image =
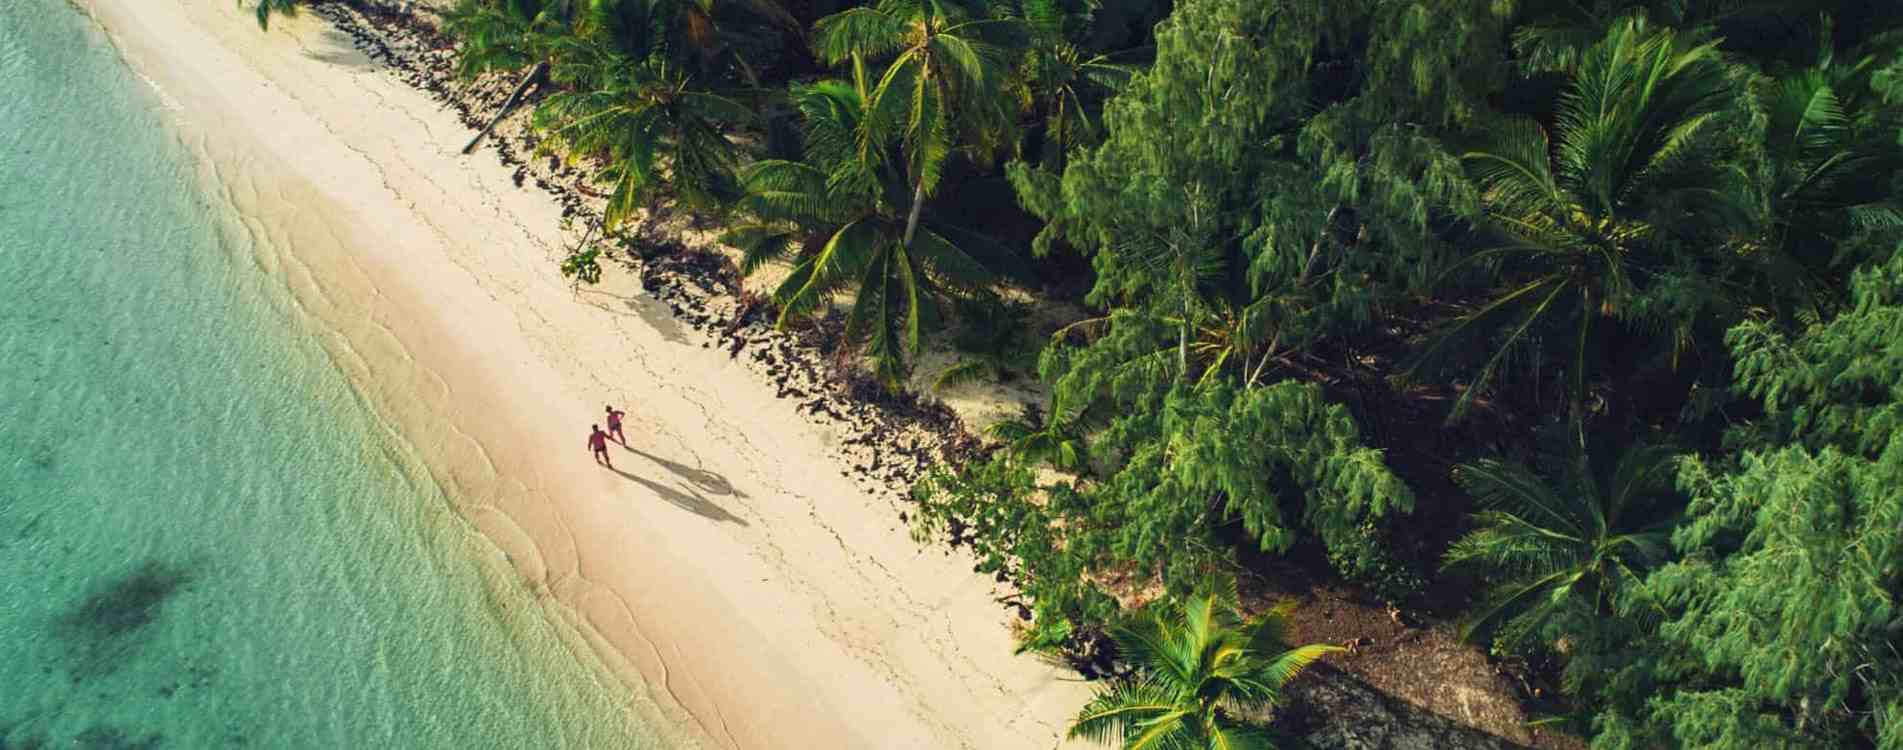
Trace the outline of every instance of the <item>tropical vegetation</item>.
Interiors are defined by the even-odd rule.
[[[1240,610],[1233,580],[1206,583],[1179,601],[1158,602],[1131,615],[1113,634],[1134,672],[1103,686],[1078,715],[1068,735],[1118,743],[1126,750],[1181,748],[1251,750],[1275,747],[1276,736],[1256,720],[1281,701],[1284,687],[1314,661],[1341,648],[1324,645],[1288,646],[1287,641],[1289,604],[1279,605],[1258,618],[1247,618]]]
[[[1403,606],[1454,612],[1465,637],[1561,680],[1550,720],[1599,748],[1903,748],[1903,267],[1903,12],[1858,0],[972,0],[466,0],[447,20],[468,75],[518,76],[547,145],[595,172],[610,199],[604,235],[668,202],[719,218],[746,274],[770,274],[779,326],[837,328],[830,341],[891,391],[917,387],[916,354],[936,341],[971,352],[966,366],[925,376],[924,383],[1034,377],[1047,401],[988,430],[998,448],[975,460],[940,466],[916,486],[915,534],[967,546],[981,570],[1013,582],[1030,616],[1020,644],[1115,677],[1078,726],[1083,736],[1175,747],[1259,736],[1238,719],[1275,694],[1294,658],[1256,641],[1275,626],[1243,621],[1202,583],[1212,575],[1293,570]],[[992,302],[1082,311],[1047,338]],[[1162,602],[1132,615],[1117,604],[1135,591],[1162,591]],[[586,281],[593,255],[570,259],[570,273]],[[296,3],[265,0],[259,22]]]

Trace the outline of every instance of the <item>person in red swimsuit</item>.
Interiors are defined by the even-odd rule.
[[[599,425],[591,425],[591,433],[588,439],[588,446],[598,463],[613,469],[607,448],[608,435],[600,429]]]
[[[626,447],[627,443],[623,429],[623,419],[625,412],[617,410],[611,405],[606,407],[608,431],[616,440]]]

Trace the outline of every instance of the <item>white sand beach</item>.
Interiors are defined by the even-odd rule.
[[[1061,745],[1062,728],[1089,693],[1087,685],[1030,657],[1014,657],[999,587],[961,555],[912,542],[890,499],[842,476],[837,434],[801,418],[773,387],[669,316],[626,270],[610,266],[598,288],[576,292],[557,272],[561,210],[544,192],[516,186],[491,153],[459,154],[470,133],[453,114],[356,51],[347,37],[310,12],[260,32],[250,11],[229,0],[80,0],[162,95],[265,251],[256,260],[286,283],[359,391],[430,466],[466,518],[514,562],[551,617],[572,624],[577,643],[653,695],[706,746],[737,748],[1047,748]],[[627,409],[629,446],[612,448],[616,472],[596,468],[584,446],[588,425],[600,421],[605,403]]]

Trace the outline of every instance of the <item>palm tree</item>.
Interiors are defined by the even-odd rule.
[[[1880,101],[1871,84],[1880,59],[1874,53],[1846,62],[1835,61],[1827,47],[1814,67],[1760,83],[1756,97],[1765,122],[1758,178],[1770,226],[1754,252],[1765,261],[1758,274],[1785,313],[1816,322],[1840,296],[1827,290],[1845,288],[1848,272],[1875,252],[1889,252],[1903,235],[1903,205],[1890,193],[1891,178],[1903,170],[1903,148],[1894,135],[1903,129],[1903,107]],[[1837,248],[1835,256],[1817,252],[1824,248]]]
[[[902,172],[892,164],[883,145],[864,146],[865,121],[872,116],[862,66],[855,66],[855,84],[831,80],[794,88],[791,96],[805,123],[805,160],[761,160],[743,170],[744,208],[757,220],[729,231],[721,240],[745,252],[741,270],[750,274],[767,263],[792,255],[793,271],[772,295],[781,308],[778,325],[809,313],[840,290],[856,286],[856,299],[847,319],[848,339],[863,342],[887,388],[897,389],[904,376],[904,353],[918,350],[922,329],[938,318],[936,299],[948,289],[976,291],[998,280],[993,268],[1022,273],[1012,252],[984,236],[926,217],[907,198],[915,195]]]
[[[829,65],[892,57],[876,86],[865,95],[869,115],[860,141],[868,149],[895,136],[902,148],[913,196],[900,245],[911,251],[921,210],[938,184],[946,158],[961,143],[979,153],[994,153],[1009,126],[1002,90],[1008,75],[1007,49],[1018,44],[1024,29],[1020,20],[982,18],[952,0],[882,0],[873,7],[857,7],[819,20],[815,30],[815,49]]]
[[[1070,12],[1060,0],[1025,0],[1023,11],[1031,39],[1019,63],[1014,87],[1025,111],[1034,116],[1040,125],[1043,145],[1038,161],[1047,170],[1061,175],[1065,155],[1073,148],[1094,141],[1100,130],[1099,115],[1103,101],[1122,88],[1136,72],[1136,67],[1115,62],[1115,54],[1092,54],[1081,47],[1079,39],[1090,24],[1092,11]]]
[[[1019,372],[1034,369],[1037,359],[1037,351],[1026,334],[1026,312],[1022,307],[1007,303],[996,294],[983,292],[956,300],[958,327],[951,339],[952,348],[960,354],[958,360],[939,373],[931,386],[935,392],[977,380],[1006,381]]]
[[[1413,371],[1457,348],[1454,343],[1475,335],[1497,334],[1489,356],[1455,406],[1453,417],[1462,416],[1473,397],[1492,381],[1506,357],[1551,332],[1571,339],[1570,397],[1576,411],[1584,391],[1587,341],[1596,319],[1606,318],[1673,326],[1683,341],[1692,319],[1714,294],[1698,285],[1709,275],[1687,272],[1695,248],[1723,246],[1745,224],[1733,174],[1719,162],[1715,134],[1736,90],[1715,45],[1630,19],[1617,24],[1583,54],[1560,104],[1553,132],[1528,119],[1497,126],[1491,143],[1463,157],[1481,190],[1487,214],[1479,229],[1497,242],[1457,266],[1477,263],[1508,283],[1435,336]],[[1646,298],[1647,280],[1672,279],[1672,300]]]
[[[1048,415],[1028,404],[1020,418],[1000,420],[986,428],[986,434],[1004,442],[1006,455],[1014,461],[1049,465],[1062,471],[1082,472],[1089,462],[1088,448],[1083,433],[1083,410],[1072,405],[1063,391],[1055,391]]]
[[[1536,638],[1553,639],[1611,613],[1615,592],[1635,582],[1645,568],[1663,561],[1668,551],[1669,529],[1656,500],[1671,487],[1676,467],[1674,452],[1662,446],[1641,444],[1626,449],[1610,469],[1593,466],[1577,443],[1563,471],[1551,483],[1520,464],[1490,459],[1456,467],[1455,478],[1486,510],[1474,516],[1478,527],[1455,543],[1445,555],[1445,566],[1502,581],[1492,587],[1488,604],[1463,627],[1463,638],[1496,634],[1496,641],[1512,647]]]
[[[760,41],[790,38],[801,43],[801,23],[775,0],[596,0],[591,4],[589,24],[603,34],[602,41],[629,57],[639,59],[655,57],[683,67],[699,78],[733,73],[752,86],[758,86],[758,77],[743,52]]]
[[[571,85],[596,85],[601,79],[619,79],[603,65],[653,65],[652,70],[673,71],[679,78],[706,78],[717,60],[731,61],[751,83],[754,77],[744,60],[731,53],[733,33],[722,29],[715,19],[739,14],[725,11],[729,4],[783,26],[798,24],[772,0],[741,0],[735,3],[697,0],[464,0],[446,16],[446,26],[461,42],[458,65],[461,74],[469,78],[488,71],[527,69],[503,106],[463,149],[467,152],[509,112],[525,92],[556,67],[569,67],[561,82]]]
[[[459,41],[457,72],[466,78],[472,78],[484,72],[521,69],[548,61],[548,41],[572,27],[576,15],[572,0],[464,0],[444,15],[446,30]]]
[[[630,59],[601,45],[579,39],[560,43],[569,49],[552,70],[552,78],[567,88],[544,101],[535,111],[534,125],[552,136],[549,145],[565,146],[570,158],[600,157],[604,164],[599,177],[614,186],[603,216],[608,230],[632,215],[664,180],[684,202],[699,207],[715,207],[740,197],[735,175],[736,147],[726,134],[728,126],[751,120],[752,110],[731,98],[702,89],[676,66],[664,61]],[[666,160],[664,177],[661,161]]]
[[[1225,584],[1206,585],[1179,603],[1148,608],[1112,631],[1125,659],[1137,667],[1138,674],[1104,687],[1078,715],[1068,736],[1119,744],[1126,750],[1207,748],[1214,750],[1276,747],[1272,733],[1247,722],[1244,716],[1277,704],[1285,685],[1320,657],[1342,649],[1328,645],[1285,646],[1291,602],[1279,605],[1260,619],[1246,620],[1239,610],[1232,580]]]
[[[457,71],[463,78],[472,79],[486,72],[529,69],[518,77],[516,86],[488,122],[471,137],[461,151],[467,154],[510,113],[528,90],[542,82],[552,63],[556,43],[574,33],[578,14],[574,0],[463,0],[444,16],[446,30],[459,41]]]

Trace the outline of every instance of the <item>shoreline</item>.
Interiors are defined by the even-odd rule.
[[[1012,657],[1005,611],[991,601],[995,584],[958,559],[919,547],[866,487],[840,474],[836,455],[855,435],[803,417],[801,400],[778,392],[704,333],[672,317],[681,302],[643,288],[643,275],[615,265],[592,293],[574,294],[554,270],[563,206],[516,185],[508,169],[482,154],[457,155],[468,134],[454,113],[400,82],[318,12],[276,23],[266,35],[241,8],[215,1],[185,7],[132,0],[87,0],[93,17],[204,138],[204,148],[253,231],[282,252],[259,263],[288,284],[307,314],[326,328],[325,346],[371,405],[415,447],[461,513],[509,558],[553,618],[564,619],[620,677],[676,702],[713,747],[1051,747],[1086,690],[1031,659]],[[619,476],[582,463],[581,435],[603,400],[627,409],[634,449],[616,453]]]

